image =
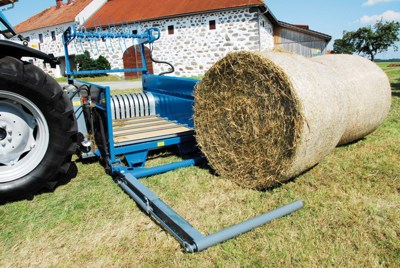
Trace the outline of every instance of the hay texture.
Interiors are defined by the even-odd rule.
[[[208,159],[211,166],[221,175],[245,187],[262,189],[276,185],[298,175],[318,163],[338,145],[350,142],[365,136],[377,128],[387,115],[390,107],[390,84],[384,72],[375,64],[361,57],[345,55],[330,55],[308,59],[294,54],[271,52],[262,53],[236,52],[228,55],[216,63],[205,75],[204,79],[196,87],[195,94],[194,117],[197,141],[201,149]]]

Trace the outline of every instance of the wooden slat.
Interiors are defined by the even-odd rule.
[[[113,126],[117,126],[129,124],[136,123],[143,121],[147,121],[160,120],[158,119],[165,120],[155,116],[147,116],[145,117],[139,117],[126,119],[114,120],[113,122]]]
[[[169,121],[158,117],[151,116],[149,117],[145,117],[133,118],[125,120],[117,120],[113,122],[114,138],[114,142],[117,147],[119,143],[124,143],[124,144],[141,140],[157,138],[158,137],[162,138],[163,136],[180,135],[193,132],[193,130],[187,127],[179,125],[174,122]]]
[[[166,128],[164,129],[175,127],[177,126],[177,124],[170,122],[165,122],[165,124],[161,126],[147,126],[134,129],[135,130],[128,129],[120,131],[116,130],[115,132],[114,130],[114,136],[119,136],[124,134],[129,135],[129,133],[136,132],[136,133],[141,132],[151,132],[156,130],[160,130],[160,128]]]
[[[125,128],[133,127],[135,128],[148,125],[151,124],[157,124],[166,122],[166,120],[162,119],[155,119],[146,121],[148,120],[139,121],[127,122],[113,126],[114,131],[118,131]]]
[[[185,127],[179,127],[177,126],[176,128],[150,132],[131,135],[125,136],[121,136],[114,139],[115,144],[118,145],[118,143],[120,143],[138,140],[145,139],[160,137],[169,135],[173,134],[177,134],[181,133],[194,131],[190,129]]]

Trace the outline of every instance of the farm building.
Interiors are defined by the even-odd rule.
[[[124,29],[133,32],[139,32],[148,27],[158,27],[161,31],[161,39],[154,44],[152,55],[156,60],[171,62],[175,67],[174,75],[183,76],[195,76],[202,75],[215,62],[230,52],[240,50],[257,51],[270,50],[276,47],[309,57],[315,55],[324,54],[331,37],[325,34],[310,30],[307,25],[295,25],[279,21],[273,14],[262,0],[220,0],[216,1],[188,0],[155,1],[141,0],[70,0],[66,1],[56,0],[56,5],[47,9],[16,26],[16,30],[31,41],[39,43],[41,50],[47,53],[51,53],[60,58],[62,63],[60,67],[52,73],[55,77],[63,75],[65,69],[63,56],[62,33],[70,25],[74,23],[84,24],[89,29],[103,25],[125,23]],[[110,61],[112,68],[130,68],[134,65],[140,64],[134,42],[128,43],[123,45],[116,43],[76,45],[69,50],[72,55],[82,54],[84,50],[88,50],[94,58],[101,54]],[[147,58],[149,69],[155,73],[165,72],[169,67],[167,65],[151,63],[147,50]],[[47,66],[37,63],[43,68],[50,72]]]

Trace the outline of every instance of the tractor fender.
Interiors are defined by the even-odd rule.
[[[0,56],[9,56],[20,59],[23,57],[27,57],[38,58],[44,60],[45,63],[49,63],[52,68],[55,68],[57,64],[60,64],[59,59],[55,58],[53,54],[47,54],[38,50],[7,40],[0,40]]]

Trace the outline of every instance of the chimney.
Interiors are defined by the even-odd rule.
[[[299,28],[300,28],[304,29],[309,30],[309,25],[299,24],[292,24],[295,26]]]
[[[60,8],[62,4],[62,1],[64,0],[56,0],[56,8]]]

